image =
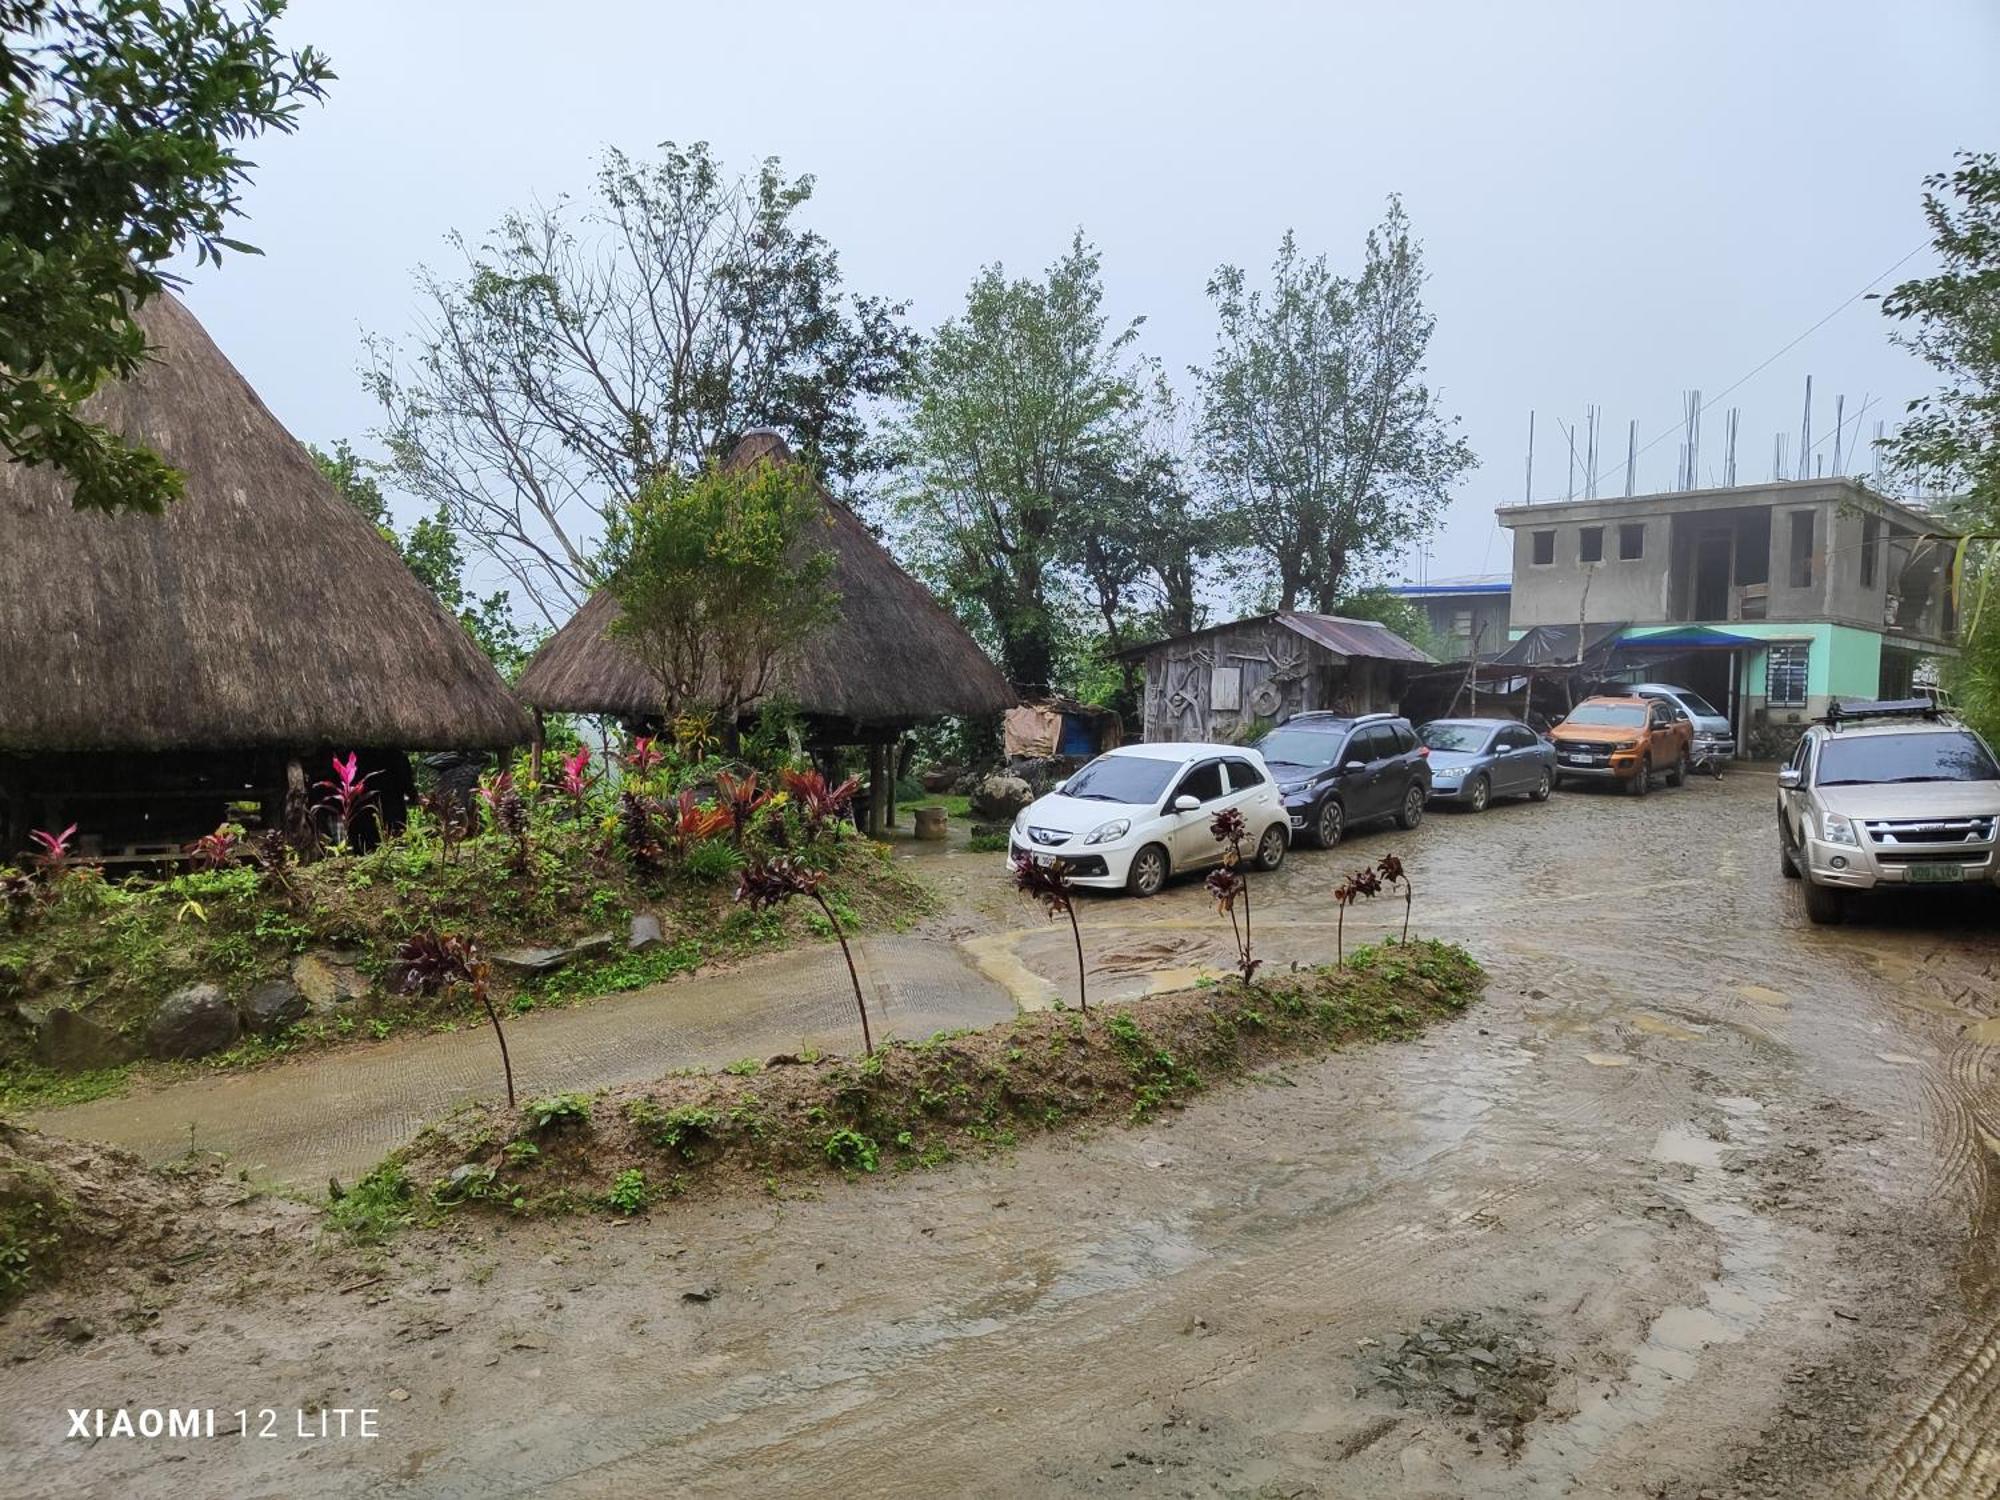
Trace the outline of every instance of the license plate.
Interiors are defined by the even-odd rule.
[[[1058,856],[1040,853],[1033,855],[1033,861],[1037,866],[1046,867],[1051,866]]]
[[[1591,757],[1587,754],[1569,754],[1564,756],[1565,761],[1572,764],[1582,764],[1586,765],[1590,763]]]
[[[1955,864],[1924,864],[1909,865],[1909,878],[1912,883],[1955,883],[1963,880],[1963,866]]]

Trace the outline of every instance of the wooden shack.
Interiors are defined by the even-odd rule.
[[[1436,664],[1428,655],[1378,622],[1285,610],[1248,618],[1132,648],[1123,655],[1138,662],[1145,678],[1143,700],[1144,738],[1148,741],[1241,741],[1302,711],[1364,712],[1396,709],[1410,672]]]

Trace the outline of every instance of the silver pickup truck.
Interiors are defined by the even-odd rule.
[[[2000,765],[1982,737],[1924,699],[1892,702],[1838,704],[1808,730],[1779,774],[1778,811],[1780,864],[1785,877],[1803,879],[1805,911],[1814,923],[1837,923],[1844,917],[1846,893],[1885,887],[1961,887],[1996,881],[1996,829],[2000,829]]]

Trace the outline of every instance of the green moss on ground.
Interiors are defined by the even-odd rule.
[[[1363,948],[1345,966],[1270,977],[1249,989],[1234,981],[1123,1003],[1085,1015],[1068,1009],[1025,1014],[1008,1024],[885,1046],[872,1058],[786,1058],[602,1092],[592,1098],[533,1101],[512,1112],[494,1106],[464,1109],[393,1155],[334,1211],[335,1222],[367,1236],[469,1210],[536,1215],[582,1211],[636,1212],[691,1193],[760,1185],[768,1189],[830,1173],[848,1177],[934,1167],[969,1153],[1008,1147],[1025,1137],[1108,1121],[1143,1121],[1180,1108],[1205,1089],[1285,1059],[1317,1055],[1354,1044],[1406,1038],[1461,1013],[1479,995],[1484,973],[1463,949],[1428,941]]]

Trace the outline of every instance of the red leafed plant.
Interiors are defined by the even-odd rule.
[[[649,872],[657,868],[664,852],[657,823],[657,803],[643,794],[628,787],[620,792],[619,828],[627,858],[638,871]]]
[[[418,805],[435,826],[445,859],[449,861],[455,860],[458,845],[473,832],[473,816],[465,800],[453,789],[439,787],[418,797]]]
[[[845,816],[860,786],[859,777],[851,777],[836,785],[830,785],[822,773],[815,769],[802,772],[786,770],[780,774],[785,790],[801,811],[808,840],[815,841],[831,826]]]
[[[727,811],[734,840],[740,847],[757,815],[771,802],[773,793],[760,789],[758,776],[753,770],[739,777],[725,771],[716,776],[715,785],[721,804]]]
[[[1381,877],[1375,868],[1364,866],[1352,872],[1333,892],[1339,914],[1337,922],[1337,966],[1344,966],[1344,918],[1346,909],[1357,900],[1378,896],[1383,888]]]
[[[657,747],[655,740],[652,736],[637,736],[622,752],[619,758],[624,771],[629,776],[641,779],[648,777],[664,762],[665,753]]]
[[[730,827],[731,815],[727,808],[701,804],[693,789],[681,791],[667,809],[667,826],[668,840],[676,855],[684,858],[693,845],[724,832]]]
[[[1210,827],[1212,835],[1226,847],[1222,866],[1210,876],[1206,884],[1220,911],[1230,915],[1236,940],[1240,976],[1246,985],[1250,985],[1261,962],[1252,956],[1251,903],[1248,884],[1241,872],[1243,842],[1249,831],[1240,809],[1226,807],[1213,817]],[[1239,899],[1242,906],[1242,924],[1237,923],[1236,906]]]
[[[745,867],[740,874],[734,899],[756,910],[772,909],[799,895],[810,897],[818,906],[834,933],[845,958],[860,1018],[866,1054],[872,1056],[872,1039],[865,1001],[853,956],[842,928],[823,891],[824,876],[792,858],[780,856]]]
[[[1392,853],[1383,855],[1374,867],[1385,887],[1392,889],[1400,888],[1405,901],[1405,916],[1401,939],[1402,943],[1407,944],[1413,891],[1406,869],[1398,856]]]
[[[191,863],[199,868],[211,871],[221,870],[235,861],[242,849],[242,830],[239,826],[225,822],[212,832],[198,838],[185,847]]]
[[[583,819],[590,790],[597,779],[597,772],[591,765],[591,754],[588,745],[580,745],[575,752],[562,760],[559,782],[560,789],[571,801],[575,816],[579,820]]]
[[[467,983],[493,1026],[501,1054],[509,1109],[515,1108],[515,1090],[510,1057],[501,1019],[489,993],[490,967],[470,937],[422,930],[409,937],[399,949],[397,964],[402,993],[434,995],[452,984]]]
[[[506,835],[515,842],[511,863],[516,872],[527,869],[529,850],[528,838],[529,818],[527,806],[515,784],[511,771],[503,769],[480,782],[479,794],[486,807],[490,824],[494,830]]]
[[[70,866],[71,844],[77,831],[77,824],[72,823],[59,833],[51,833],[45,830],[33,830],[29,837],[37,847],[27,858],[44,882],[52,884],[66,874]]]
[[[1078,964],[1080,1010],[1087,1016],[1086,968],[1074,900],[1074,893],[1064,860],[1055,859],[1043,866],[1026,854],[1016,854],[1012,860],[1013,879],[1017,891],[1039,902],[1051,921],[1059,914],[1067,915],[1071,923]]]
[[[358,773],[358,752],[350,751],[344,760],[338,755],[332,757],[333,776],[315,783],[315,788],[327,794],[319,800],[319,807],[330,814],[333,825],[333,842],[338,845],[347,845],[353,831],[356,817],[374,796],[367,785],[380,771],[363,774]]]

